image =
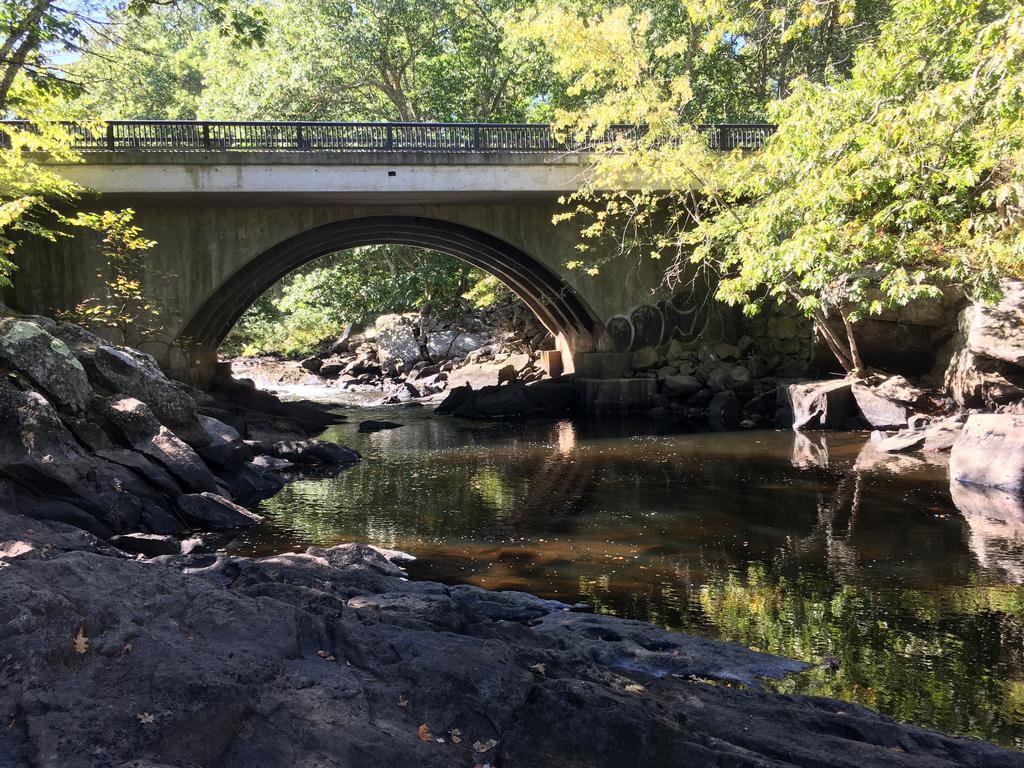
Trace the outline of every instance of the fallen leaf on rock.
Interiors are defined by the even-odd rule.
[[[442,737],[437,737],[435,740],[437,743],[442,744],[446,743],[446,740]]]
[[[89,639],[84,634],[84,627],[80,627],[73,640],[74,648],[75,652],[79,654],[84,654],[88,651],[89,643]]]
[[[462,741],[460,729],[450,729],[449,733],[451,740],[454,744],[458,744]]]
[[[432,741],[434,737],[426,724],[422,724],[417,731],[418,738],[423,741]]]
[[[399,698],[398,702],[398,706],[404,708],[408,706],[409,702],[403,693]]]
[[[141,724],[151,724],[155,723],[155,716],[147,712],[143,712],[136,715],[138,719]]]
[[[640,693],[644,692],[646,689],[641,685],[634,683],[625,686],[625,689],[627,692]]]
[[[544,663],[539,663],[530,666],[529,669],[541,675],[546,675],[546,668]]]
[[[484,742],[478,741],[474,742],[473,747],[474,751],[478,753],[484,753],[488,751],[498,744],[498,741],[492,738]]]
[[[133,645],[131,643],[127,643],[119,650],[115,653],[115,657],[122,657],[126,655],[131,653],[133,649]]]
[[[337,659],[329,652],[325,650],[319,650],[317,653],[318,656],[326,661],[333,662]]]

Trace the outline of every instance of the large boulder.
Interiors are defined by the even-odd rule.
[[[0,321],[0,358],[6,359],[11,368],[21,373],[58,408],[74,412],[83,411],[94,396],[85,370],[65,343],[36,324],[15,319]]]
[[[253,461],[232,470],[222,471],[219,476],[221,482],[228,488],[235,499],[245,501],[262,499],[277,493],[285,484],[284,479],[272,468]],[[290,466],[291,462],[284,462]]]
[[[420,359],[422,352],[414,331],[414,320],[407,316],[399,314],[391,314],[378,317],[375,322],[377,334],[376,340],[379,362],[383,365],[400,361],[404,364],[408,365]]]
[[[1011,414],[974,414],[969,417],[951,450],[949,472],[951,481],[986,486],[1017,494],[1024,494],[1024,416]]]
[[[863,382],[853,382],[851,389],[856,404],[865,420],[875,429],[899,429],[907,426],[907,420],[910,412],[908,406],[904,403],[893,399],[880,389]]]
[[[193,492],[217,492],[219,488],[216,478],[195,451],[166,427],[161,424],[146,404],[134,398],[123,397],[109,401],[103,411],[105,420],[113,431],[119,434],[131,447],[164,467],[185,490]]]
[[[431,359],[437,360],[445,358],[461,358],[469,353],[485,346],[489,343],[489,338],[482,334],[463,332],[457,332],[449,330],[430,333],[426,334],[427,352]]]
[[[944,453],[950,451],[961,433],[965,418],[957,414],[934,422],[928,422],[902,430],[894,435],[880,439],[874,445],[876,450],[883,453],[903,453],[913,451],[920,451],[924,453]]]
[[[359,453],[349,448],[321,440],[297,440],[293,441],[279,441],[266,446],[261,446],[261,452],[278,459],[283,459],[295,464],[330,465],[355,463],[361,458]]]
[[[949,344],[945,357],[944,385],[954,400],[963,407],[991,408],[1024,398],[1024,281],[1002,281],[1003,296],[996,305],[976,304],[968,307],[960,313],[958,330]]]
[[[558,378],[536,381],[524,387],[526,397],[530,407],[530,413],[534,416],[558,416],[571,411],[574,397],[574,382]]]
[[[634,370],[647,370],[656,366],[659,360],[659,356],[657,350],[649,346],[635,350],[632,354],[630,361],[630,367]]]
[[[100,517],[103,511],[103,506],[88,479],[96,466],[61,421],[57,413],[42,395],[34,392],[22,392],[0,381],[0,476],[12,479],[19,486],[41,497],[67,503]]]
[[[188,494],[178,497],[175,501],[178,511],[186,520],[201,527],[213,529],[235,528],[255,525],[262,521],[261,517],[217,494],[205,492],[198,494]]]
[[[694,376],[678,374],[669,376],[663,380],[662,385],[665,396],[671,398],[687,398],[693,395],[702,389],[701,383]]]
[[[464,418],[479,419],[508,418],[526,415],[531,412],[531,404],[526,392],[526,387],[518,383],[512,383],[504,386],[489,386],[473,392],[469,398],[453,411],[453,415]]]
[[[58,325],[54,333],[67,343],[87,372],[91,382],[109,393],[131,397],[147,404],[159,421],[192,446],[208,445],[209,438],[196,418],[196,404],[192,397],[179,385],[167,378],[152,356],[133,349],[108,345],[96,336],[75,325],[65,323]]]
[[[214,555],[167,556],[157,565],[73,550],[50,558],[13,557],[3,571],[0,698],[0,762],[10,768],[30,766],[156,768],[163,766],[374,768],[490,765],[522,768],[708,766],[829,766],[833,768],[1022,768],[1024,755],[971,739],[958,739],[900,724],[851,702],[771,692],[760,682],[805,669],[809,665],[639,622],[564,610],[567,606],[520,593],[406,580],[392,561],[366,546],[350,545],[254,560]],[[81,627],[84,653],[76,653],[72,640]],[[25,534],[16,528],[9,540],[21,542]]]
[[[468,401],[473,396],[475,389],[469,384],[452,387],[445,398],[435,409],[434,413],[439,414],[452,414]]]
[[[300,363],[300,367],[314,374],[319,373],[324,363],[324,362],[321,358],[314,356],[303,359]]]
[[[846,426],[846,421],[857,413],[850,380],[835,380],[786,385],[784,396],[792,410],[792,428],[797,429],[840,429]]]
[[[142,477],[152,486],[168,496],[176,496],[182,493],[180,486],[160,465],[138,452],[127,449],[116,448],[96,451],[96,456],[132,470]]]
[[[209,439],[209,444],[196,448],[199,455],[210,464],[228,471],[237,470],[254,458],[251,450],[243,441],[239,432],[229,425],[209,416],[198,414],[197,418]]]
[[[967,347],[976,355],[1013,364],[1019,368],[1024,367],[1024,281],[1005,280],[1001,283],[1002,297],[995,305],[977,304],[964,311],[969,319],[967,325]]]

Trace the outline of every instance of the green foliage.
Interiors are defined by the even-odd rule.
[[[506,18],[526,6],[526,0],[362,0],[356,3],[333,0],[312,4],[289,0],[262,3],[237,1],[223,4],[224,13],[186,4],[153,7],[145,14],[123,13],[118,37],[97,33],[86,46],[87,55],[72,69],[89,88],[75,107],[83,113],[122,117],[278,120],[421,120],[508,121],[525,119],[547,74],[539,57],[506,44]],[[253,17],[260,34],[238,35],[224,34],[225,25],[241,14]]]
[[[780,130],[764,152],[734,160],[720,177],[721,208],[683,241],[695,244],[693,259],[712,263],[723,275],[719,298],[756,310],[765,293],[795,300],[807,312],[848,322],[918,298],[936,296],[944,285],[958,285],[974,298],[992,295],[1000,277],[1024,273],[1024,10],[1012,0],[985,2],[954,0],[900,0],[877,42],[860,50],[851,79],[831,88],[803,81],[774,111]],[[834,351],[848,369],[860,368],[854,344],[847,353],[839,339],[831,338]]]
[[[149,297],[145,284],[145,253],[157,243],[142,237],[141,228],[133,224],[135,210],[126,209],[119,211],[104,211],[100,213],[79,213],[67,223],[103,234],[101,250],[106,262],[106,272],[96,275],[104,282],[102,295],[84,300],[66,315],[73,321],[92,329],[112,329],[118,332],[123,343],[155,337],[162,329],[159,301]]]
[[[287,277],[245,313],[225,343],[225,351],[232,354],[280,353],[289,356],[300,356],[312,353],[337,336],[348,323],[364,323],[383,313],[414,311],[429,303],[432,313],[443,317],[454,314],[462,308],[461,296],[482,274],[460,260],[443,254],[402,246],[373,246],[325,257]]]
[[[74,200],[80,191],[78,186],[34,161],[33,155],[43,152],[53,157],[72,162],[77,158],[70,148],[71,138],[62,126],[52,120],[49,101],[37,93],[31,110],[24,112],[35,119],[30,129],[18,129],[8,126],[0,129],[8,148],[0,149],[0,287],[8,286],[16,266],[9,260],[24,237],[29,235],[54,241],[59,235],[59,215],[53,205]],[[28,95],[23,93],[21,101],[24,110],[29,110]]]
[[[154,119],[194,119],[197,114],[197,101],[203,90],[204,77],[202,67],[210,32],[205,15],[197,9],[169,7],[157,9],[140,17],[127,15],[121,16],[119,34],[115,39],[98,38],[91,43],[90,52],[72,66],[71,71],[88,88],[71,106],[74,113],[84,117],[107,119],[138,117]]]
[[[4,145],[0,149],[0,287],[9,286],[14,267],[11,257],[26,234],[51,240],[66,234],[68,224],[90,226],[79,220],[69,220],[61,213],[83,190],[37,162],[39,154],[67,163],[80,159],[71,149],[72,138],[59,122],[75,116],[91,121],[110,114],[100,109],[87,112],[81,108],[98,102],[85,100],[76,112],[68,106],[67,99],[84,96],[84,81],[68,71],[67,58],[81,53],[91,38],[98,49],[97,67],[110,67],[112,47],[100,41],[109,40],[120,23],[137,21],[156,5],[163,11],[180,8],[184,17],[190,7],[212,25],[243,41],[261,40],[261,6],[233,0],[205,0],[201,5],[175,0],[130,0],[126,11],[105,20],[105,6],[86,0],[58,5],[51,0],[11,0],[0,5],[0,110],[6,116],[28,120],[29,128],[0,127]],[[138,94],[146,94],[160,67],[151,64],[147,69],[119,69],[123,83],[134,83]],[[160,51],[172,44],[158,42],[169,31],[153,29],[147,40]],[[168,102],[181,97],[164,95]],[[111,103],[136,103],[129,99]]]
[[[644,134],[614,135],[598,143],[588,180],[564,218],[582,218],[584,240],[623,243],[633,257],[669,257],[668,281],[693,279],[695,271],[718,281],[718,298],[756,313],[768,298],[795,302],[810,315],[847,371],[862,371],[852,324],[866,315],[936,294],[946,285],[962,286],[971,296],[992,295],[1001,276],[1020,274],[1024,265],[1022,160],[1024,156],[1024,12],[1013,0],[897,0],[877,39],[859,47],[849,80],[812,76],[836,57],[830,52],[792,84],[792,94],[768,109],[780,130],[763,151],[727,158],[709,153],[684,118],[693,93],[693,75],[677,66],[693,35],[663,41],[649,14],[622,7],[583,20],[553,5],[533,22],[541,30],[556,30],[550,44],[556,69],[574,81],[572,92],[583,105],[560,113],[561,123],[579,138],[604,135],[616,122],[647,125]],[[816,5],[806,5],[777,42],[784,50],[828,22]],[[716,20],[703,44],[742,39],[754,20],[741,14]],[[854,24],[856,7],[840,4],[836,23]],[[576,266],[599,270],[593,259],[582,258]],[[775,83],[783,93],[791,88],[781,77]]]
[[[480,279],[462,295],[474,308],[482,309],[514,300],[514,295],[509,288],[502,283],[498,278],[488,274]]]

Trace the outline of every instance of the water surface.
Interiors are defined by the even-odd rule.
[[[795,435],[791,431],[653,435],[650,421],[590,424],[569,422],[476,423],[432,416],[422,408],[351,410],[350,423],[334,427],[324,436],[360,449],[365,461],[333,476],[299,479],[262,505],[270,523],[252,534],[245,551],[258,554],[357,540],[408,551],[419,558],[410,568],[411,576],[499,589],[519,589],[568,602],[585,601],[596,610],[717,638],[813,662],[817,667],[776,684],[781,691],[835,696],[863,703],[903,721],[1024,748],[1024,506],[1009,497],[958,487],[953,499],[944,468],[906,457],[876,457],[861,434]],[[387,418],[407,425],[392,431],[360,436],[354,429],[362,418]]]

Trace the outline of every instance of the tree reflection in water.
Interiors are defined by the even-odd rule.
[[[780,691],[835,696],[863,703],[901,720],[1024,748],[1024,505],[1000,493],[947,485],[945,468],[912,457],[879,455],[858,434],[794,435],[788,432],[656,435],[647,422],[472,424],[402,411],[388,415],[408,426],[371,435],[355,434],[358,412],[332,436],[365,452],[362,464],[331,477],[299,479],[263,505],[273,524],[255,533],[246,550],[255,553],[357,540],[408,550],[420,558],[410,570],[417,577],[525,590],[571,602],[582,600],[602,611],[730,640],[820,665],[775,685]]]

